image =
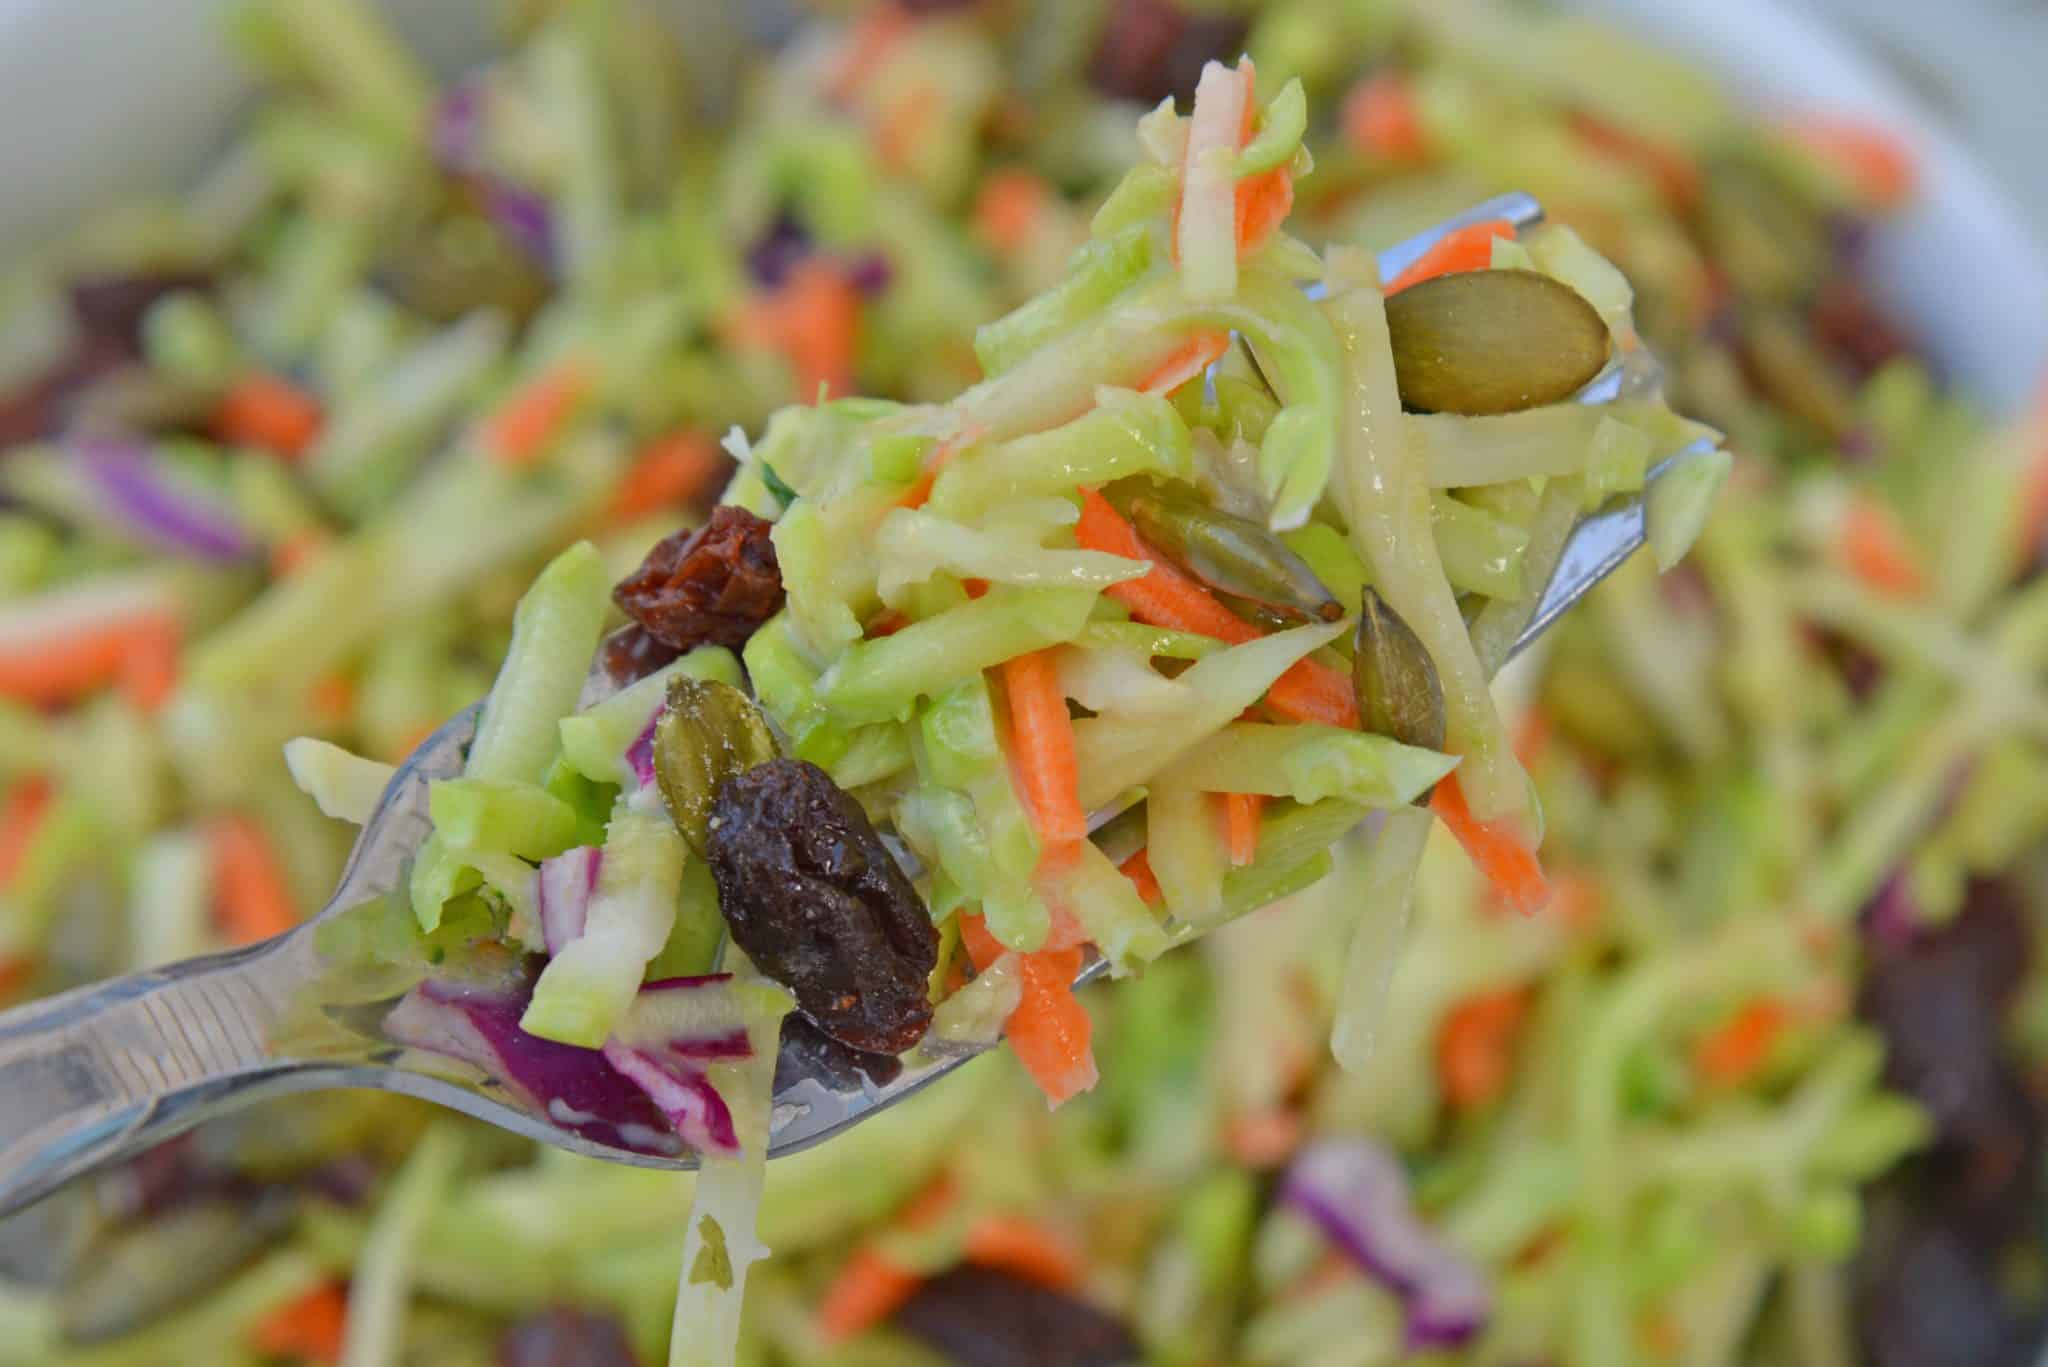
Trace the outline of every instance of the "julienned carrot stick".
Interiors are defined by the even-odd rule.
[[[901,173],[914,166],[920,140],[931,126],[941,106],[940,89],[928,81],[923,81],[902,92],[887,106],[875,131],[874,141],[877,156],[884,168]]]
[[[1107,592],[1125,604],[1139,621],[1241,644],[1258,637],[1258,629],[1229,611],[1204,586],[1172,565],[1142,540],[1128,522],[1095,491],[1084,488],[1082,513],[1076,526],[1077,542],[1084,548],[1152,563],[1152,570],[1140,578],[1110,586]],[[1316,661],[1304,658],[1285,672],[1269,690],[1267,700],[1274,710],[1292,719],[1357,729],[1359,717],[1352,684],[1341,673]]]
[[[1879,206],[1895,206],[1912,196],[1919,177],[1915,158],[1897,135],[1876,125],[1840,117],[1806,115],[1786,122],[1784,132],[1792,141],[1839,170],[1864,195]]]
[[[1018,955],[1021,996],[1005,1027],[1006,1036],[1019,1061],[1054,1107],[1094,1085],[1098,1075],[1092,1052],[1092,1020],[1073,994],[1072,983],[1084,960],[1079,947]],[[994,962],[1004,951],[977,915],[961,917],[962,941],[979,970]]]
[[[1346,97],[1340,115],[1340,125],[1347,140],[1358,150],[1392,161],[1411,162],[1426,159],[1429,149],[1410,81],[1404,73],[1386,71],[1362,80]]]
[[[252,1326],[250,1344],[265,1357],[295,1359],[323,1363],[337,1363],[341,1360],[346,1334],[347,1296],[340,1283],[328,1281],[276,1310]]]
[[[1486,220],[1451,232],[1383,287],[1386,294],[1393,294],[1436,276],[1485,269],[1491,265],[1493,240],[1497,238],[1513,239],[1516,235],[1514,225],[1506,220]]]
[[[856,1250],[841,1268],[820,1301],[819,1329],[829,1344],[844,1341],[887,1319],[913,1295],[923,1279],[881,1248],[871,1243]],[[957,1197],[953,1181],[943,1176],[929,1185],[900,1212],[893,1223],[898,1230],[915,1231],[934,1226]]]
[[[63,703],[122,679],[131,656],[137,652],[162,652],[166,638],[174,644],[179,630],[174,616],[153,607],[121,617],[62,626],[40,639],[0,644],[0,696],[38,705]]]
[[[1766,996],[1747,1003],[1727,1020],[1699,1037],[1692,1052],[1693,1065],[1703,1077],[1721,1086],[1741,1086],[1760,1071],[1792,1017],[1784,1003]]]
[[[17,782],[9,792],[4,807],[0,807],[0,891],[7,889],[16,877],[46,818],[54,797],[54,790],[48,779],[41,775],[30,775]]]
[[[1256,857],[1258,843],[1261,800],[1257,794],[1223,794],[1227,851],[1231,864],[1240,867],[1250,864]]]
[[[262,828],[249,817],[229,814],[216,818],[208,829],[216,908],[223,930],[232,943],[244,944],[270,938],[292,928],[299,920],[295,899],[291,893],[282,863]]]
[[[972,219],[975,235],[991,250],[1002,255],[1013,255],[1031,241],[1056,193],[1044,177],[1028,169],[1012,168],[993,173],[984,181],[975,203]]]
[[[927,457],[920,473],[898,501],[898,506],[914,509],[922,507],[929,499],[938,476],[959,453],[980,440],[986,430],[978,426],[971,426],[936,444]]]
[[[883,64],[912,26],[912,15],[894,3],[885,3],[866,10],[853,27],[827,84],[827,93],[833,100],[842,102],[851,98]]]
[[[615,491],[606,512],[606,521],[622,525],[681,505],[706,492],[726,459],[715,442],[700,432],[682,431],[655,439],[642,448]]]
[[[836,1274],[821,1299],[818,1315],[820,1333],[828,1344],[845,1341],[885,1321],[914,1295],[922,1280],[879,1249],[871,1246],[857,1249]]]
[[[819,397],[844,396],[853,392],[853,369],[860,324],[860,293],[841,270],[822,260],[805,260],[794,267],[776,290],[756,298],[732,320],[731,334],[736,343],[777,351],[794,369],[800,401],[813,402]]]
[[[223,394],[213,416],[214,434],[225,443],[258,447],[289,458],[301,456],[319,435],[323,421],[321,407],[313,397],[279,376],[254,371],[234,381]]]
[[[1042,857],[1056,862],[1070,855],[1087,835],[1086,814],[1080,803],[1073,730],[1051,651],[1037,651],[1005,661],[1001,670],[1009,707],[1013,745],[1013,760],[1022,796],[1041,840]]]
[[[1890,507],[1874,496],[1865,494],[1855,498],[1847,508],[1841,524],[1837,555],[1844,568],[1877,591],[1897,597],[1917,597],[1925,594],[1928,583],[1901,523]]]
[[[1204,331],[1193,334],[1185,343],[1170,354],[1139,386],[1141,392],[1160,395],[1169,394],[1198,376],[1225,353],[1229,344],[1229,335],[1222,331]]]
[[[1448,827],[1507,907],[1531,915],[1549,902],[1550,890],[1535,853],[1520,837],[1503,826],[1479,822],[1471,814],[1454,772],[1438,783],[1430,802],[1431,809]]]
[[[1132,883],[1142,900],[1151,905],[1157,905],[1163,902],[1163,893],[1149,862],[1148,850],[1141,848],[1119,865],[1119,869]]]
[[[1489,1104],[1503,1096],[1512,1072],[1512,1042],[1528,1006],[1528,991],[1520,987],[1469,996],[1451,1010],[1440,1027],[1437,1043],[1437,1072],[1445,1099],[1453,1105],[1470,1108]]]
[[[963,1247],[967,1262],[1007,1272],[1022,1279],[1057,1290],[1070,1289],[1080,1282],[1082,1266],[1072,1247],[1044,1226],[1020,1215],[990,1214],[971,1224]]]
[[[140,632],[122,662],[119,683],[123,695],[140,711],[152,715],[166,704],[176,688],[180,637],[177,621],[165,616]]]
[[[1697,162],[1680,146],[1648,137],[1588,114],[1578,112],[1571,116],[1571,126],[1591,148],[1620,162],[1632,164],[1648,173],[1668,202],[1682,210],[1698,203],[1703,187],[1703,174]]]
[[[554,364],[508,398],[484,421],[483,442],[486,451],[498,462],[513,467],[527,466],[542,456],[579,407],[590,389],[590,378],[580,363],[567,359]]]

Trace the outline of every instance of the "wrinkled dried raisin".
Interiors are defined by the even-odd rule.
[[[1106,94],[1151,105],[1164,98],[1191,99],[1203,65],[1210,60],[1228,60],[1241,49],[1247,29],[1246,19],[1232,13],[1191,13],[1172,0],[1119,0],[1113,5],[1089,71],[1090,82]]]
[[[142,319],[153,305],[171,293],[210,291],[213,282],[207,273],[193,270],[174,270],[133,274],[90,277],[76,281],[69,289],[73,314],[88,335],[117,340],[132,353],[140,351]]]
[[[498,1361],[505,1367],[634,1367],[635,1359],[621,1325],[613,1316],[562,1307],[531,1315],[513,1325],[499,1342]]]
[[[655,639],[682,652],[709,643],[738,649],[759,625],[781,608],[784,592],[769,522],[737,506],[720,506],[703,527],[675,533],[656,545],[637,570],[614,589],[614,601]]]
[[[1111,1367],[1140,1359],[1139,1347],[1125,1325],[1091,1304],[998,1271],[962,1265],[926,1283],[897,1314],[898,1327],[965,1367],[1033,1367],[1056,1362],[1067,1367]]]
[[[818,767],[802,761],[778,758],[721,783],[712,810],[707,853],[718,887],[721,908],[735,942],[763,971],[794,992],[799,1008],[829,1036],[858,1050],[897,1054],[920,1040],[932,1020],[927,981],[936,963],[938,937],[924,905],[859,806]]]
[[[606,670],[615,683],[622,687],[653,674],[681,656],[681,651],[656,638],[643,627],[636,624],[613,633],[603,644],[603,657]]]

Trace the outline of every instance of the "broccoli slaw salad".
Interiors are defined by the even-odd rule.
[[[506,55],[441,90],[364,9],[274,0],[238,10],[237,35],[278,93],[190,198],[109,217],[11,277],[6,359],[0,975],[27,993],[275,933],[317,905],[396,764],[450,714],[488,693],[460,774],[433,787],[433,836],[399,895],[326,948],[437,966],[378,1023],[423,1064],[482,1078],[600,1143],[701,1162],[695,1179],[591,1166],[384,1098],[334,1097],[203,1130],[0,1238],[0,1361],[509,1361],[984,1362],[1801,1361],[1830,1366],[1957,1331],[2019,1350],[2031,1331],[1993,1276],[2023,1217],[2038,1115],[2004,1037],[2042,1042],[2024,860],[2048,824],[2034,793],[2040,431],[1993,433],[1939,390],[1856,280],[1859,225],[1910,192],[1911,165],[1877,131],[1834,120],[1755,126],[1691,71],[1601,30],[1478,6],[1182,10],[1161,1],[930,14],[885,6],[802,28],[725,114],[693,107],[687,61],[635,4],[519,6]],[[1009,1054],[764,1173],[777,1040],[806,1039],[869,1075],[1007,1040]],[[1653,544],[1491,691],[1574,524],[1615,497],[1644,497]],[[1537,192],[1551,224],[1471,223],[1385,279],[1370,252],[1511,188]]]

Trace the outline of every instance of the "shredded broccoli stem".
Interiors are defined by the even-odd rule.
[[[1451,750],[1463,759],[1458,780],[1473,814],[1483,820],[1532,818],[1527,780],[1513,754],[1489,692],[1487,676],[1445,575],[1430,526],[1429,489],[1405,437],[1382,296],[1363,284],[1335,296],[1326,307],[1342,338],[1345,353],[1344,478],[1341,482],[1353,546],[1365,562],[1380,593],[1424,643],[1437,666],[1444,692]]]

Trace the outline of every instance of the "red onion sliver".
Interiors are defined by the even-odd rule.
[[[168,478],[145,447],[98,435],[72,438],[69,452],[104,508],[137,536],[157,548],[216,561],[244,560],[256,553],[256,543],[224,507]]]
[[[684,1145],[644,1091],[610,1065],[601,1053],[535,1037],[517,1025],[526,1005],[524,994],[504,994],[430,982],[413,989],[384,1017],[384,1032],[395,1042],[469,1063],[497,1081],[527,1104],[544,1110],[554,1122],[596,1142],[673,1157]]]
[[[1410,1347],[1447,1347],[1465,1343],[1484,1326],[1490,1310],[1490,1291],[1480,1270],[1442,1241],[1413,1210],[1405,1170],[1391,1151],[1369,1140],[1322,1140],[1299,1153],[1282,1186],[1279,1199],[1312,1220],[1368,1273],[1399,1293],[1407,1309]]]
[[[665,1061],[613,1039],[604,1046],[604,1055],[614,1068],[642,1088],[686,1143],[703,1154],[735,1158],[740,1150],[730,1109],[702,1071],[686,1063]]]
[[[589,906],[600,876],[603,858],[602,848],[585,846],[576,848],[543,861],[539,867],[537,909],[543,940],[548,954],[555,955],[584,931]]]

